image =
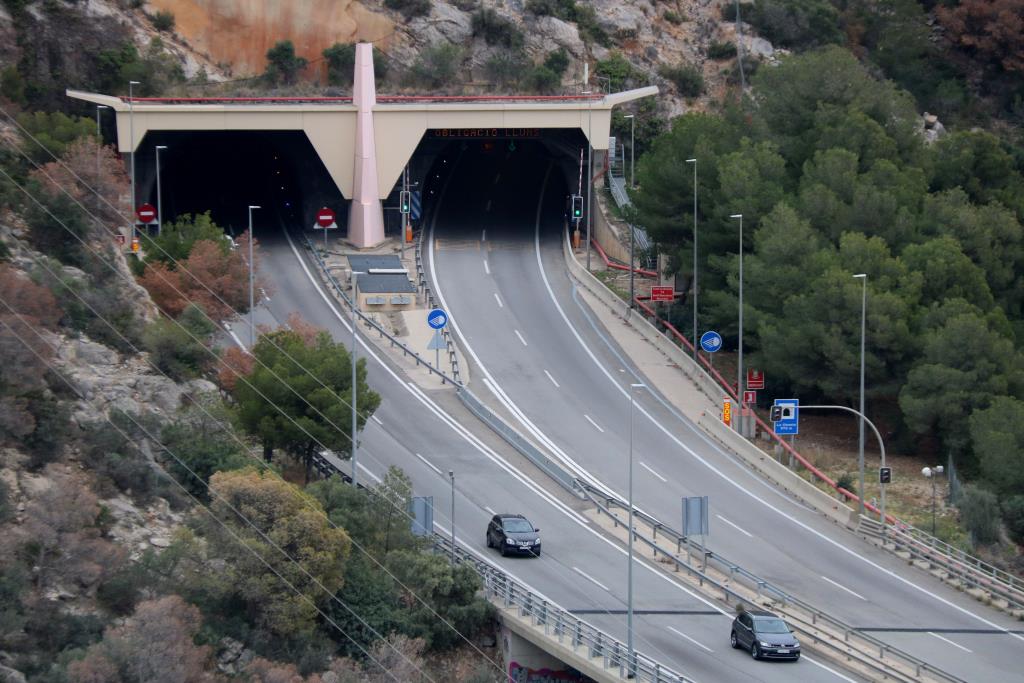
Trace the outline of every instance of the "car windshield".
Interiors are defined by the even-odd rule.
[[[531,532],[534,530],[531,524],[524,519],[518,518],[508,518],[503,521],[503,526],[505,531],[515,533]]]
[[[776,634],[789,633],[790,630],[783,620],[778,618],[757,618],[756,623],[755,630],[760,633],[769,633]]]

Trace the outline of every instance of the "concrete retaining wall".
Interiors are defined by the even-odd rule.
[[[851,529],[856,529],[860,520],[857,512],[815,486],[752,444],[725,425],[715,416],[705,414],[698,419],[698,425],[714,438],[740,457],[747,465],[784,490],[821,513],[836,523]]]

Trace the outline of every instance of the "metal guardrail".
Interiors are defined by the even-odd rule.
[[[449,382],[458,387],[462,386],[457,374],[457,365],[453,363],[453,376],[451,377],[439,369],[434,367],[417,352],[407,346],[392,335],[375,321],[356,308],[344,288],[327,268],[326,264],[315,247],[306,235],[303,235],[306,247],[313,255],[322,274],[327,282],[350,310],[355,310],[357,316],[368,327],[378,332],[381,338],[387,338],[392,346],[400,348],[404,356],[409,355],[413,357],[417,366],[422,365],[431,373],[439,376],[443,384]]]
[[[984,562],[955,547],[913,527],[904,528],[898,523],[892,526],[886,525],[884,535],[882,522],[869,518],[861,518],[858,531],[873,536],[893,546],[892,550],[907,552],[912,558],[923,561],[944,571],[950,579],[955,579],[966,587],[982,590],[1006,602],[1008,609],[1024,611],[1024,585],[1019,578]]]
[[[564,609],[542,597],[500,569],[456,546],[454,550],[456,561],[473,567],[482,580],[485,594],[492,603],[507,608],[516,608],[521,617],[530,617],[532,625],[543,627],[545,635],[571,647],[573,651],[583,648],[587,659],[601,658],[604,670],[619,670],[619,675],[625,678],[632,672],[632,680],[644,683],[694,683],[690,679],[635,650],[631,664],[626,645]],[[435,533],[433,538],[436,551],[446,555],[453,554],[450,539]]]
[[[417,285],[422,291],[425,302],[430,309],[436,307],[435,301],[426,278],[422,257],[422,242],[425,231],[421,229],[416,241],[415,260],[417,272]],[[461,386],[461,374],[459,370],[458,359],[453,338],[447,325],[441,331],[446,344],[446,350],[449,356],[453,376],[456,382]]]
[[[462,387],[458,390],[457,395],[464,405],[475,415],[508,443],[559,484],[579,498],[581,494],[576,478],[567,472],[559,465],[555,463],[485,405],[470,391],[466,387]]]
[[[857,660],[860,665],[869,667],[887,677],[907,677],[884,661],[886,657],[912,670],[915,677],[906,680],[919,680],[922,674],[928,674],[936,680],[952,683],[967,683],[961,679],[851,626],[834,616],[817,608],[794,596],[687,537],[648,514],[634,508],[634,519],[652,528],[652,537],[648,539],[634,530],[634,539],[649,547],[656,556],[660,555],[674,561],[679,569],[686,571],[702,585],[708,583],[722,592],[725,602],[751,602],[729,586],[740,580],[758,595],[779,601],[785,607],[794,606],[810,615],[810,623],[795,624],[803,632],[820,644],[835,650],[844,657],[851,657],[849,652],[810,631],[822,623],[841,634],[843,643],[856,643],[869,652],[878,652],[879,664],[863,657]],[[598,510],[612,517],[616,526],[626,524],[618,520],[612,512],[615,508],[628,512],[628,504],[604,493],[584,482],[578,482],[579,487]],[[710,565],[729,578],[729,585],[715,580],[690,562],[693,556],[699,557],[705,568]],[[657,544],[659,534],[675,544],[675,554]],[[675,557],[686,549],[686,560]]]

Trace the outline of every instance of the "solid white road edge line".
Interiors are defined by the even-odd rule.
[[[668,626],[667,629],[682,637],[701,648],[710,653],[714,652],[712,649],[704,645],[686,634],[671,626]]]
[[[858,593],[823,575],[820,577],[827,582],[856,597],[864,601],[867,601],[867,599]]]
[[[490,275],[490,271],[489,266],[487,259],[484,259],[483,262],[486,275]]]
[[[379,418],[375,415],[371,415],[371,418],[379,425],[383,425],[383,423],[380,418]]]
[[[494,296],[499,308],[503,308],[503,305],[499,296],[495,291]]]

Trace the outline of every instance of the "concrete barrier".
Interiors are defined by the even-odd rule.
[[[705,413],[698,420],[698,425],[707,433],[741,458],[747,465],[790,494],[835,522],[852,530],[856,529],[859,523],[859,516],[857,512],[815,486],[749,442],[724,424],[716,417]]]
[[[621,318],[627,319],[636,331],[666,356],[715,404],[719,404],[725,392],[705,370],[688,354],[647,320],[643,313],[629,310],[628,304],[593,276],[576,258],[567,239],[563,243],[564,256],[570,272],[578,283]]]

